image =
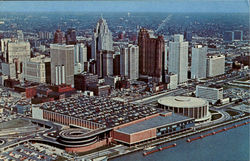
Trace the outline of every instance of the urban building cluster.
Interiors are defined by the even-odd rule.
[[[53,33],[49,31],[39,31],[37,35],[40,43],[39,48],[35,47],[38,41],[32,41],[26,37],[32,37],[31,33],[25,33],[21,30],[16,30],[15,37],[11,36],[0,37],[1,41],[0,60],[0,86],[4,89],[0,96],[0,105],[23,116],[30,116],[35,120],[42,120],[48,123],[43,127],[50,126],[49,133],[44,132],[31,137],[41,137],[52,145],[73,153],[84,152],[115,143],[130,146],[135,146],[143,143],[190,130],[199,125],[211,121],[212,115],[208,106],[232,102],[229,95],[241,95],[240,99],[246,101],[246,92],[225,91],[221,85],[238,83],[237,86],[249,87],[249,82],[233,81],[247,75],[249,60],[248,48],[243,39],[243,30],[224,31],[223,38],[205,37],[200,37],[187,30],[183,33],[170,35],[161,34],[159,26],[157,30],[137,26],[136,31],[112,32],[113,27],[109,28],[107,20],[101,17],[93,30],[79,31],[75,28],[68,28],[65,32],[59,28]],[[57,157],[49,154],[35,152],[22,146],[22,149],[15,147],[13,152],[7,152],[0,158],[24,158],[28,153],[45,160]],[[51,122],[64,127],[56,130],[55,125],[48,126]],[[236,46],[240,47],[237,57],[231,53],[239,50]],[[50,138],[45,136],[52,134],[57,136]],[[238,72],[234,75],[234,69]],[[10,102],[6,101],[9,96]],[[14,100],[18,97],[18,101]]]
[[[77,40],[77,31],[73,28],[68,29],[66,33],[59,30],[55,30],[53,42],[49,46],[49,56],[41,54],[39,55],[31,55],[31,51],[30,42],[26,40],[21,30],[17,30],[17,38],[2,38],[1,41],[1,85],[8,86],[13,86],[19,83],[24,85],[28,82],[34,82],[45,85],[59,86],[64,85],[68,85],[77,90],[86,91],[91,91],[96,95],[102,96],[111,94],[111,89],[118,87],[123,89],[129,81],[140,80],[148,82],[155,82],[159,85],[163,84],[165,89],[176,89],[177,85],[185,83],[190,79],[201,79],[221,75],[225,73],[225,56],[220,54],[208,55],[207,46],[200,44],[192,44],[191,61],[189,59],[189,42],[192,37],[189,32],[184,35],[179,34],[173,35],[173,40],[166,40],[163,35],[156,35],[153,30],[142,28],[138,30],[138,40],[125,42],[115,42],[106,20],[104,18],[100,18],[90,40],[86,41]],[[51,38],[51,34],[39,32],[41,39]]]

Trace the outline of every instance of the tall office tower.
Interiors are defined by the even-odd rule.
[[[161,36],[155,37],[152,31],[149,31],[145,29],[140,29],[139,35],[138,36],[139,56],[139,71],[140,77],[148,76],[152,77],[157,81],[161,82],[162,81],[163,67],[164,67],[163,63],[163,59],[165,51],[165,45],[163,36]]]
[[[57,31],[56,29],[56,32],[54,34],[54,43],[57,43],[62,44],[63,42],[64,37],[63,34],[59,28]]]
[[[66,33],[66,44],[69,45],[75,45],[77,43],[76,34],[76,30],[72,28],[68,29],[68,31]]]
[[[221,75],[225,73],[225,56],[223,55],[220,55],[216,56],[211,56],[207,58],[207,77],[213,77],[219,75]]]
[[[235,30],[234,33],[234,40],[244,41],[243,40],[243,31],[241,30]]]
[[[6,62],[10,64],[14,63],[15,65],[16,72],[17,74],[21,74],[22,72],[22,68],[23,62],[27,59],[29,59],[31,55],[30,44],[29,42],[21,41],[16,41],[14,42],[8,42],[7,47],[7,53],[5,55],[6,57],[4,58]],[[18,79],[18,76],[17,77]]]
[[[30,44],[29,42],[19,41],[11,42],[9,41],[7,45],[7,50],[6,57],[5,59],[7,63],[14,63],[14,59],[18,59],[18,60],[20,63],[29,58],[30,58]]]
[[[25,80],[40,83],[46,83],[46,78],[47,74],[46,67],[46,63],[49,62],[50,64],[51,59],[47,57],[47,58],[42,55],[37,57],[36,57],[29,59],[31,60],[26,60],[23,65],[23,77]]]
[[[75,74],[79,74],[83,72],[84,70],[84,63],[87,62],[87,47],[83,44],[77,44],[75,45],[74,56],[74,72]],[[85,71],[87,71],[86,69]]]
[[[114,54],[113,65],[113,74],[116,75],[120,75],[120,54]]]
[[[113,51],[113,45],[112,34],[108,27],[107,23],[105,19],[101,18],[98,22],[95,29],[93,33],[92,39],[91,52],[91,58],[96,60],[96,59],[98,52],[102,50]]]
[[[165,45],[165,50],[164,63],[164,70],[166,71],[168,67],[168,61],[169,51],[169,47],[167,43]]]
[[[113,58],[114,52],[112,51],[102,50],[101,49],[97,55],[96,66],[97,64],[97,75],[101,78],[103,78],[107,76],[112,76],[113,74]]]
[[[234,41],[234,32],[232,31],[225,31],[224,33],[223,40],[226,41],[231,42],[229,41]]]
[[[0,50],[3,55],[2,56],[4,57],[4,61],[7,61],[5,60],[7,56],[6,57],[8,47],[6,46],[8,46],[8,42],[11,42],[11,38],[4,38],[2,39],[1,40],[1,44],[0,44],[1,46],[1,50]]]
[[[184,42],[183,39],[183,35],[176,34],[175,36],[174,34],[174,42],[170,42],[169,45],[169,54],[168,73],[173,73],[178,75],[178,83],[182,83],[187,81],[188,63],[188,42]]]
[[[191,69],[191,77],[192,79],[201,78],[206,78],[206,74],[207,60],[207,47],[202,47],[202,45],[196,45],[192,48],[192,52]]]
[[[139,47],[136,45],[129,44],[128,47],[124,47],[121,49],[120,62],[120,74],[123,76],[125,76],[130,79],[138,79],[139,77]]]
[[[20,41],[24,40],[24,36],[22,30],[17,30],[17,36],[18,40],[22,40]]]
[[[73,88],[74,86],[74,45],[66,45],[52,44],[50,45],[51,65],[51,84],[56,85],[64,84],[71,85]]]
[[[75,45],[74,56],[74,62],[77,63],[82,63],[87,62],[87,48],[85,44],[81,43],[82,44],[77,44]]]

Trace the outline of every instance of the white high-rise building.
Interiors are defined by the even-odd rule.
[[[129,78],[130,79],[138,79],[139,77],[139,47],[136,45],[129,44],[128,47],[124,47],[121,49],[120,62],[120,74]]]
[[[192,48],[192,52],[191,67],[191,77],[192,79],[201,78],[206,78],[206,74],[207,60],[207,47],[202,47],[202,45],[196,45]]]
[[[58,85],[64,84],[71,85],[73,88],[74,86],[74,45],[67,45],[51,44],[50,46],[51,66],[51,84]]]
[[[100,50],[114,51],[113,50],[113,45],[112,34],[108,27],[107,23],[105,19],[101,18],[98,22],[95,29],[92,37],[91,54],[91,58],[96,60],[97,55]]]
[[[74,62],[76,63],[80,63],[84,64],[82,63],[87,62],[87,49],[86,45],[81,43],[82,44],[77,44],[75,45],[74,56]]]
[[[169,45],[169,54],[168,69],[168,73],[173,73],[178,75],[178,84],[183,83],[187,81],[188,62],[188,42],[183,42],[183,35],[176,34],[175,36],[174,34],[174,42],[170,42]]]
[[[224,74],[225,72],[225,56],[223,55],[219,55],[217,56],[211,56],[207,58],[207,77],[212,77]]]
[[[86,45],[82,44],[77,44],[75,45],[74,54],[74,74],[79,74],[83,72],[84,70],[84,63],[87,62],[87,49]]]

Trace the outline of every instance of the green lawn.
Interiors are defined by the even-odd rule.
[[[226,110],[227,113],[231,115],[229,116],[235,116],[239,114],[238,112],[230,110]]]
[[[220,114],[213,114],[211,120],[212,121],[216,120],[222,117],[222,115]]]

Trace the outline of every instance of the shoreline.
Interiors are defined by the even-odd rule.
[[[158,146],[167,143],[177,140],[197,134],[205,132],[211,130],[224,126],[228,125],[245,120],[250,118],[250,116],[246,116],[241,118],[240,118],[223,122],[219,124],[217,124],[213,126],[206,127],[199,130],[198,130],[185,134],[172,138],[171,138],[161,141],[150,144],[150,143],[146,145],[153,146]],[[134,147],[137,149],[131,150],[127,150],[126,152],[119,154],[108,157],[109,160],[112,159],[120,157],[124,155],[125,155],[136,152],[141,151],[143,151],[144,147],[144,146],[140,147]],[[164,139],[164,138],[165,137],[161,138]]]

